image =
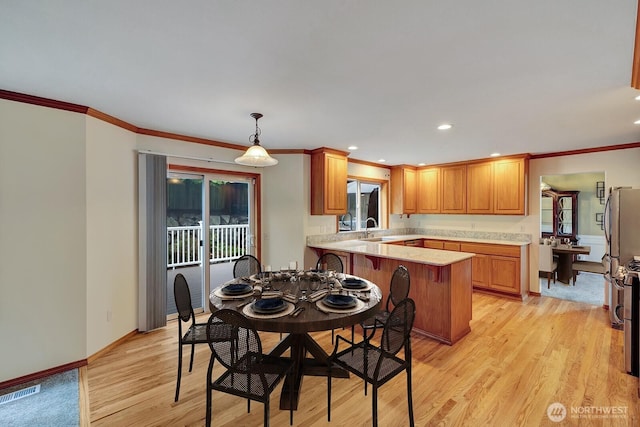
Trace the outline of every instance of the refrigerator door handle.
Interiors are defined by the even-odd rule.
[[[604,209],[603,217],[604,233],[607,244],[607,246],[609,246],[610,240],[610,216],[611,218],[610,210],[610,206],[611,194],[609,194],[606,201]],[[609,251],[607,247],[607,249],[607,254]]]

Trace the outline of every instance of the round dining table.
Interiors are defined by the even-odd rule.
[[[277,317],[254,314],[249,309],[254,301],[260,299],[263,286],[256,278],[240,278],[227,282],[212,290],[209,297],[209,307],[212,312],[222,309],[233,309],[244,314],[258,331],[286,333],[279,343],[270,351],[271,355],[280,356],[289,349],[294,365],[292,372],[293,378],[293,388],[289,387],[290,381],[285,381],[281,395],[280,409],[289,410],[289,394],[293,393],[293,410],[297,409],[302,380],[305,375],[318,376],[328,376],[330,371],[332,377],[349,378],[348,372],[336,367],[329,367],[327,352],[311,337],[310,332],[324,331],[358,324],[371,317],[380,310],[382,296],[379,287],[366,279],[348,276],[366,282],[366,290],[331,289],[333,294],[339,292],[344,295],[349,294],[357,297],[357,306],[355,310],[327,310],[322,299],[312,302],[309,297],[318,285],[317,278],[300,272],[292,272],[292,274],[280,274],[281,280],[272,279],[269,284],[270,292],[281,292],[286,296],[302,297],[306,289],[307,299],[300,299],[294,304],[296,309],[304,309],[296,314],[290,309],[287,314]],[[254,294],[240,297],[225,296],[219,291],[231,283],[244,283],[256,285]],[[328,284],[323,282],[322,286],[326,286],[328,291]],[[341,288],[338,281],[335,288]]]

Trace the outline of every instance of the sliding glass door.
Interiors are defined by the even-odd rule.
[[[256,226],[254,178],[248,176],[219,173],[207,173],[195,175],[169,171],[168,181],[167,236],[168,240],[167,279],[168,286],[167,311],[169,317],[176,317],[176,310],[173,295],[173,281],[176,274],[181,273],[186,277],[190,288],[194,310],[198,311],[207,310],[207,296],[212,288],[232,278],[233,264],[237,258],[247,253],[256,255],[255,232]]]

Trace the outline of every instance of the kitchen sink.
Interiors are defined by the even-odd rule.
[[[373,237],[371,238],[367,238],[357,239],[361,241],[372,242],[380,242],[388,239],[386,239],[382,237]]]
[[[387,235],[383,236],[373,237],[367,238],[363,238],[357,240],[368,242],[378,242],[396,240],[402,240],[404,236],[394,235]]]

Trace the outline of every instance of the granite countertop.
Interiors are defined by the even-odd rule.
[[[437,266],[444,266],[468,259],[476,255],[471,253],[414,247],[380,243],[381,242],[370,242],[359,240],[345,240],[337,242],[329,242],[309,244],[310,247],[367,255],[371,256],[398,260]],[[416,237],[404,235],[406,236],[393,236],[395,239],[383,240],[386,242],[409,240]]]
[[[476,254],[471,253],[387,244],[395,242],[422,239],[429,239],[464,242],[519,246],[525,246],[531,243],[522,239],[514,240],[502,238],[498,239],[486,238],[489,236],[476,237],[467,235],[461,236],[446,236],[428,233],[426,234],[404,234],[373,236],[371,240],[363,239],[352,239],[336,241],[322,241],[308,242],[309,247],[389,258],[438,266],[444,266],[470,258]]]

